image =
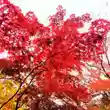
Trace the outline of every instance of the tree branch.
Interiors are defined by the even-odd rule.
[[[13,96],[6,101],[6,102],[1,105],[0,109],[1,109],[11,100],[15,97],[20,90],[23,84],[26,80],[33,72],[34,70],[42,65],[42,62],[41,64],[31,70],[31,71],[24,79],[20,84],[18,89]]]

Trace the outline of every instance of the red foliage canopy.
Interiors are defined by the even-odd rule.
[[[92,21],[90,27],[86,33],[79,33],[78,29],[83,27],[85,22],[90,22],[91,18],[89,14],[87,13],[79,17],[75,16],[74,14],[69,17],[68,19],[64,20],[64,15],[65,17],[66,11],[61,7],[63,6],[59,6],[55,15],[51,16],[50,17],[50,22],[49,26],[44,26],[43,24],[39,23],[37,18],[36,17],[33,12],[29,12],[24,16],[21,11],[18,7],[12,4],[7,0],[4,0],[0,1],[0,48],[8,51],[9,55],[9,59],[13,62],[12,67],[14,69],[20,70],[18,71],[21,72],[28,72],[32,70],[32,69],[36,67],[36,71],[33,73],[41,77],[36,81],[38,86],[47,92],[64,92],[75,100],[80,100],[85,99],[86,101],[89,94],[86,88],[80,85],[79,82],[76,86],[75,80],[68,78],[70,77],[68,73],[73,69],[77,70],[77,71],[81,72],[82,68],[85,67],[85,62],[93,61],[95,62],[99,62],[100,60],[100,55],[104,53],[103,42],[105,38],[107,33],[110,29],[110,22],[106,20],[102,19],[98,19],[94,21]],[[37,73],[40,73],[37,71],[44,71],[40,74]]]

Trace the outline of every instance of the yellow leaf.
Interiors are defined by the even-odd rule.
[[[2,88],[3,87],[2,83],[0,83],[0,92]]]
[[[25,110],[23,108],[19,108],[18,110]]]

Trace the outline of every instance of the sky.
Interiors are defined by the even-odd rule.
[[[24,13],[28,12],[30,10],[34,12],[38,18],[41,23],[47,24],[48,22],[47,23],[48,19],[48,16],[54,14],[56,11],[56,9],[59,4],[62,5],[67,12],[67,16],[68,16],[73,13],[75,13],[77,15],[81,15],[85,13],[90,13],[94,19],[97,18],[101,17],[103,18],[110,19],[110,11],[109,13],[110,7],[110,0],[9,0],[13,3],[20,7]]]

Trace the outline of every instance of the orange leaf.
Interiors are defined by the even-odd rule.
[[[110,89],[110,79],[106,80],[97,80],[97,81],[90,84],[89,87],[95,90],[101,91],[99,90],[105,90]]]
[[[100,110],[99,107],[95,106],[91,107],[87,110]]]

